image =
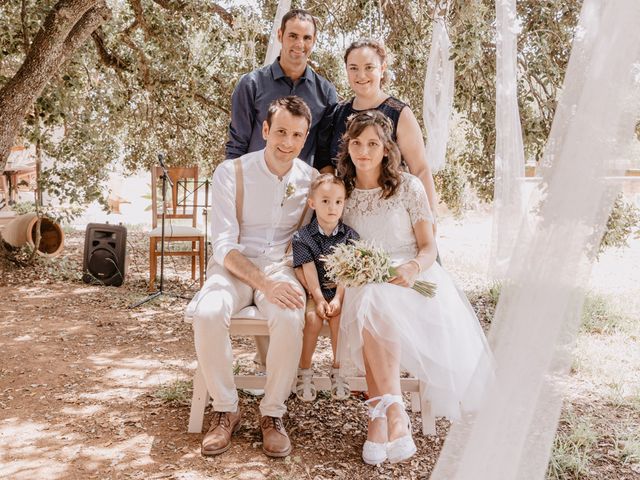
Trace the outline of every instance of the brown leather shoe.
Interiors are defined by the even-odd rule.
[[[267,456],[274,457],[286,457],[291,452],[292,448],[290,440],[286,432],[282,419],[278,417],[263,416],[261,419],[261,425],[263,440],[263,451]]]
[[[221,454],[229,449],[231,445],[231,436],[239,429],[241,420],[241,413],[239,407],[236,412],[215,412],[208,431],[205,435],[202,441],[201,451],[202,455],[208,456]]]

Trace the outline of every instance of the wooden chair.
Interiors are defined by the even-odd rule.
[[[200,287],[204,282],[205,261],[205,236],[197,227],[197,213],[202,205],[198,205],[198,166],[195,167],[178,167],[166,169],[173,185],[166,184],[167,191],[165,210],[165,256],[191,256],[191,278],[195,281],[196,263],[198,259]],[[163,171],[161,167],[153,167],[151,178],[152,204],[152,224],[153,230],[149,232],[150,244],[150,270],[149,291],[153,291],[157,272],[157,259],[160,254],[162,226],[159,221],[162,217],[161,199],[162,177]],[[167,248],[167,244],[174,242],[190,242],[190,247],[186,250],[172,250]]]
[[[231,319],[230,330],[230,335],[249,336],[269,336],[267,321],[253,305],[243,309]],[[431,413],[430,403],[421,401],[422,393],[427,385],[414,378],[402,378],[401,383],[401,389],[405,392],[411,392],[411,408],[413,412],[421,412],[422,424],[423,435],[435,435],[435,419]],[[201,433],[203,424],[205,410],[210,398],[204,381],[204,377],[198,365],[193,380],[193,392],[188,429],[188,433]],[[235,375],[234,377],[237,389],[263,389],[266,381],[266,377],[257,375]],[[347,381],[352,391],[366,391],[367,388],[365,377],[348,377]],[[330,390],[331,383],[329,376],[314,376],[313,381],[319,390]],[[330,336],[329,327],[325,324],[319,335],[326,337]]]

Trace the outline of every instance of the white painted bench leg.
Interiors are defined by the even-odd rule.
[[[419,392],[411,392],[410,396],[411,404],[411,411],[415,413],[421,412],[421,407],[420,396]]]
[[[423,400],[419,403],[421,403],[421,414],[423,429],[423,435],[436,435],[435,417],[433,416],[430,402]],[[420,390],[419,395],[420,399],[424,399],[423,392],[427,388],[425,382],[420,382],[419,387]],[[413,402],[413,394],[412,396],[412,404]]]
[[[193,391],[188,428],[188,433],[201,433],[204,419],[205,408],[210,398],[205,384],[204,377],[198,365],[197,365],[193,380]]]

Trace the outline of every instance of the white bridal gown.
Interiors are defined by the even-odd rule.
[[[471,306],[445,270],[435,262],[417,278],[437,283],[436,297],[428,298],[409,288],[386,283],[346,289],[342,310],[338,352],[343,374],[350,375],[355,371],[364,372],[362,331],[365,327],[383,343],[385,347],[399,356],[401,368],[427,384],[426,394],[435,415],[456,419],[463,413],[476,410],[492,373],[492,357],[483,332]],[[398,265],[416,257],[417,247],[412,225],[422,220],[433,221],[423,186],[417,178],[407,173],[402,173],[402,182],[395,195],[388,199],[381,199],[381,188],[366,190],[354,189],[345,205],[344,222],[356,230],[362,239],[381,247],[389,254],[394,265]]]

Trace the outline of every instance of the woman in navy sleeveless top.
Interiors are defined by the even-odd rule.
[[[333,171],[338,153],[341,139],[345,131],[348,118],[355,113],[375,109],[389,117],[393,125],[393,139],[399,146],[403,163],[411,173],[419,178],[425,189],[433,214],[437,205],[437,196],[431,170],[427,162],[421,129],[411,109],[402,101],[385,93],[382,89],[382,85],[385,80],[386,62],[386,52],[382,42],[365,38],[352,43],[347,49],[344,57],[349,84],[355,95],[351,99],[338,103],[328,113],[333,129],[331,140],[328,145],[319,145],[314,165],[319,171]]]

